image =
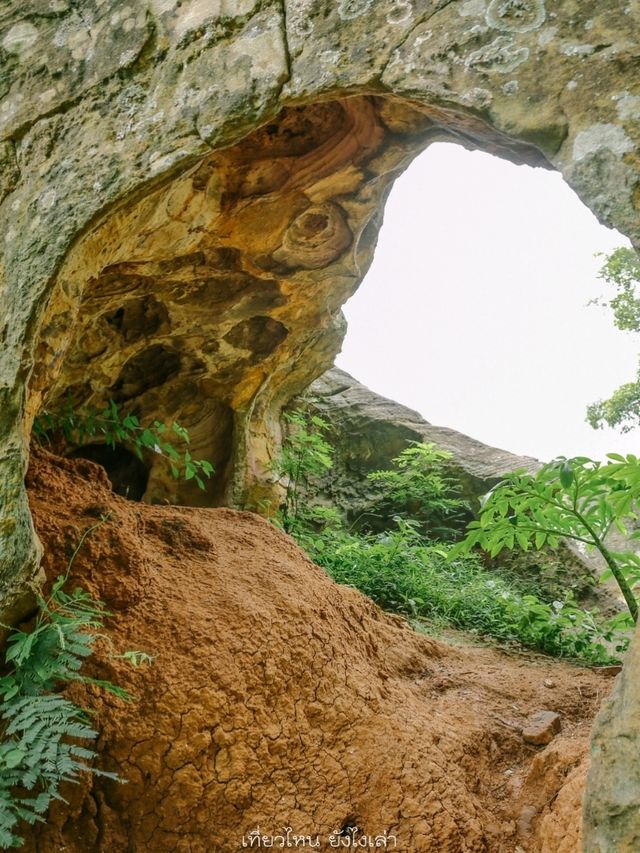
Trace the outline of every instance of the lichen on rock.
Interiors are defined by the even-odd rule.
[[[547,15],[545,7],[545,0],[491,0],[486,13],[487,24],[495,28],[511,32],[526,32],[537,29],[545,22]]]

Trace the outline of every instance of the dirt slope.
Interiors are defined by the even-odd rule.
[[[97,711],[101,768],[118,771],[129,784],[97,780],[69,791],[70,806],[55,807],[51,822],[29,839],[26,849],[43,853],[105,851],[225,853],[242,849],[242,837],[257,827],[268,836],[291,826],[294,833],[318,836],[325,851],[332,831],[356,824],[365,835],[395,834],[397,850],[411,853],[542,851],[553,853],[576,851],[580,804],[590,723],[611,682],[606,676],[537,658],[510,656],[488,649],[456,649],[415,634],[400,620],[386,615],[357,592],[334,584],[285,536],[255,515],[231,511],[146,506],[114,497],[102,470],[90,462],[61,460],[41,452],[33,459],[28,481],[32,509],[46,553],[45,568],[50,579],[61,572],[82,531],[107,512],[111,520],[89,538],[74,566],[74,579],[107,603],[113,613],[107,628],[115,650],[142,649],[156,656],[155,667],[135,669],[110,657],[105,644],[93,671],[129,688],[139,699],[131,706],[88,689],[73,687],[74,696]],[[563,731],[548,748],[524,745],[518,729],[530,712],[546,708],[562,713]]]

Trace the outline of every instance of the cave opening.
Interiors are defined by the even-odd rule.
[[[114,493],[133,501],[141,501],[147,488],[149,477],[149,467],[132,452],[122,445],[111,446],[104,444],[92,443],[83,445],[67,453],[70,458],[86,459],[100,465],[104,468],[111,483]]]
[[[472,272],[482,311],[450,281],[463,256],[494,261],[506,253],[513,261],[513,280],[523,275],[514,255],[531,257],[536,228],[519,221],[514,233],[529,235],[529,243],[514,249],[487,203],[496,190],[465,186],[461,168],[441,169],[439,198],[433,174],[426,182],[414,179],[420,162],[446,146],[466,157],[480,157],[516,172],[535,169],[536,181],[561,180],[537,145],[509,137],[472,114],[380,96],[355,96],[288,108],[230,148],[216,150],[173,174],[95,225],[69,252],[43,321],[36,367],[30,386],[32,413],[73,393],[83,404],[98,409],[112,399],[144,420],[178,421],[191,435],[190,453],[215,465],[216,474],[204,490],[170,477],[163,459],[150,460],[144,496],[145,502],[256,508],[274,496],[269,467],[280,445],[279,411],[333,364],[346,331],[341,307],[353,296],[377,253],[373,270],[346,310],[351,326],[339,364],[370,386],[443,422],[428,400],[418,405],[399,390],[368,380],[372,370],[382,376],[389,370],[415,388],[428,375],[443,375],[467,409],[490,408],[495,376],[514,360],[507,347],[493,373],[490,364],[482,381],[452,378],[451,364],[477,363],[487,341],[503,338],[507,328],[515,341],[530,321],[511,301],[501,329],[486,323],[506,294],[494,293]],[[410,266],[424,274],[416,289],[436,296],[436,303],[411,303],[403,284]],[[474,227],[461,221],[474,208],[475,227],[494,221],[494,241],[470,250]],[[358,343],[352,306],[369,299],[363,317],[370,337]],[[466,345],[460,319],[473,316],[480,330],[473,347]],[[470,303],[464,311],[443,305],[442,294],[455,292]],[[370,284],[390,245],[390,259],[380,291]],[[386,224],[377,243],[384,212],[386,223],[397,220],[408,244],[396,235],[388,242]],[[398,216],[395,201],[404,185],[414,184],[420,197],[401,201]],[[523,195],[504,205],[513,220],[528,206]],[[468,386],[485,386],[485,398],[472,401]],[[538,328],[538,351],[544,350],[546,328]],[[356,346],[364,368],[346,357]],[[445,250],[444,230],[455,234],[456,241]],[[425,207],[441,214],[439,224],[426,216]],[[435,258],[445,252],[445,264],[438,271]],[[510,388],[512,408],[523,407]],[[138,473],[129,494],[140,490]],[[542,210],[552,210],[553,202],[546,198]]]

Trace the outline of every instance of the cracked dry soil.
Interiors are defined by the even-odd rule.
[[[82,532],[107,512],[111,519],[88,538],[74,565],[72,579],[105,602],[111,612],[106,631],[116,653],[135,648],[156,656],[154,666],[134,668],[110,655],[105,641],[88,669],[129,689],[138,699],[130,705],[84,685],[68,688],[74,699],[95,712],[100,768],[120,773],[126,785],[95,777],[67,790],[68,804],[56,804],[46,825],[30,830],[25,851],[52,852],[219,853],[242,850],[242,837],[258,826],[265,835],[280,834],[285,826],[318,839],[326,851],[332,831],[356,824],[365,835],[393,834],[402,853],[510,852],[573,853],[579,849],[580,809],[592,719],[612,683],[609,676],[531,655],[514,655],[487,648],[455,648],[414,633],[401,619],[385,614],[357,591],[334,584],[289,538],[256,515],[231,510],[149,506],[115,497],[102,468],[83,460],[63,460],[40,450],[33,453],[28,483],[33,514],[45,550],[44,567],[49,581],[64,570]],[[525,745],[519,731],[527,715],[543,708],[562,714],[563,730],[547,748]]]

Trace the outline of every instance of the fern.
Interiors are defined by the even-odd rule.
[[[90,746],[99,733],[89,725],[87,714],[69,700],[55,692],[62,684],[74,681],[95,684],[126,700],[131,698],[124,690],[109,682],[91,678],[81,673],[82,664],[92,653],[94,644],[108,614],[102,602],[96,601],[79,587],[68,593],[64,588],[69,572],[65,575],[58,577],[48,598],[39,597],[39,612],[32,631],[13,630],[8,638],[5,659],[9,671],[0,681],[0,695],[3,701],[0,717],[0,849],[4,850],[21,846],[23,839],[15,832],[22,821],[32,825],[37,821],[42,821],[53,799],[63,800],[59,787],[66,782],[77,783],[82,773],[87,772],[121,781],[117,775],[99,770],[90,765],[97,753]],[[121,656],[125,659],[150,662],[151,658],[143,653],[130,651]],[[86,536],[96,525],[84,534],[69,564],[69,569]]]

